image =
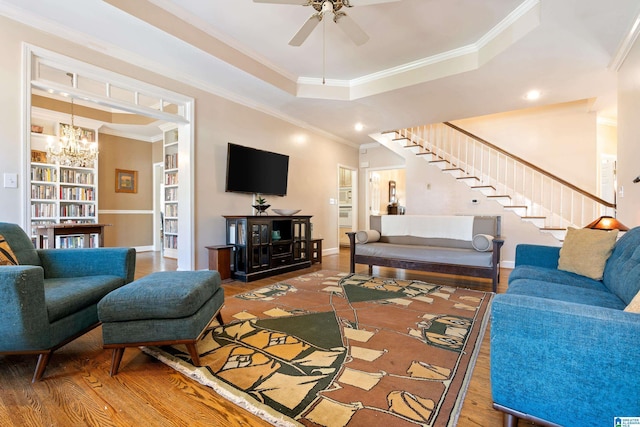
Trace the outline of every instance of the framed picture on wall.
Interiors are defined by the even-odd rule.
[[[31,150],[31,161],[33,162],[42,163],[46,163],[47,161],[47,156],[46,152],[37,150]]]
[[[137,193],[138,175],[138,171],[128,170],[116,169],[115,180],[115,193]]]

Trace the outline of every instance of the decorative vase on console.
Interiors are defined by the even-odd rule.
[[[251,206],[258,211],[258,215],[263,215],[266,211],[270,206],[269,204],[266,204],[266,200],[260,196],[258,195],[256,198],[255,203],[257,203]]]

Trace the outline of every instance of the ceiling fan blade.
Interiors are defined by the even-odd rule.
[[[295,46],[301,46],[322,19],[322,15],[320,13],[316,13],[310,17],[290,41],[288,45]]]
[[[308,5],[310,1],[306,0],[252,0],[256,3],[261,3],[280,4],[284,4],[303,5]]]
[[[389,3],[401,1],[402,0],[350,0],[349,2],[351,6],[363,6],[379,4],[385,3]]]
[[[357,46],[359,46],[365,43],[369,40],[369,37],[356,22],[347,15],[343,13],[336,13],[334,20],[338,25]]]

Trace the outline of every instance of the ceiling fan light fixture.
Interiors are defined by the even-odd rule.
[[[351,1],[356,1],[358,6],[362,6],[397,2],[402,0],[298,0],[252,0],[256,3],[289,4],[307,6],[311,6],[316,12],[303,26],[290,41],[288,45],[295,46],[301,46],[316,26],[323,18],[325,13],[334,12],[334,20],[354,43],[359,46],[369,40],[368,35],[347,15],[341,9],[344,7],[349,8],[353,7]]]

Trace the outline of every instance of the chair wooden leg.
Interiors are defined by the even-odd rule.
[[[113,349],[111,366],[110,375],[111,377],[115,376],[118,372],[119,368],[125,349],[125,347],[119,347]]]
[[[196,366],[200,366],[200,361],[199,356],[195,342],[191,343],[185,344],[188,351],[191,357],[193,365]]]
[[[48,364],[52,351],[47,351],[47,352],[39,354],[37,363],[33,378],[31,379],[33,384],[41,379]]]
[[[503,416],[503,427],[517,427],[518,423],[518,418],[512,414],[504,413]]]
[[[224,324],[223,319],[221,313],[221,311],[219,311],[216,316],[216,320],[219,322],[220,326],[223,326]]]

